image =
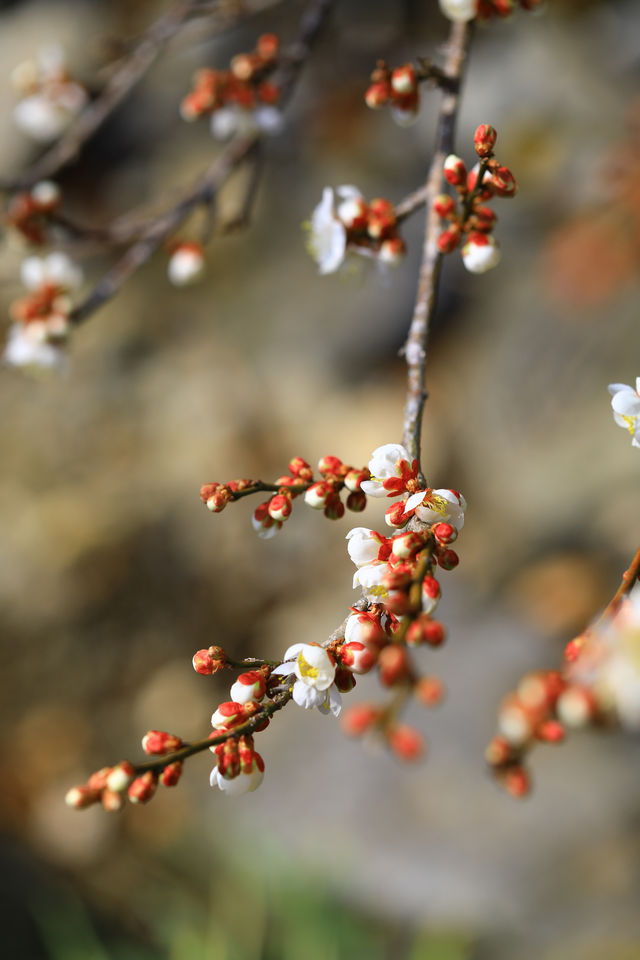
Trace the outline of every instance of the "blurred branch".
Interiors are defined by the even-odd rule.
[[[224,233],[230,233],[245,228],[250,221],[264,164],[264,152],[261,142],[256,142],[247,162],[251,165],[249,176],[241,206],[235,215],[226,220],[222,228]]]
[[[625,596],[629,593],[640,577],[640,546],[634,556],[628,568],[623,574],[621,583],[616,592],[603,611],[596,623],[600,623],[606,620],[610,617],[615,614]]]
[[[234,170],[258,148],[261,136],[257,134],[234,139],[209,167],[195,185],[168,210],[146,223],[142,230],[142,236],[98,283],[87,297],[70,315],[71,322],[77,324],[83,322],[97,309],[116,294],[126,280],[146,262],[164,241],[187,217],[200,204],[212,202],[216,194]],[[281,103],[285,106],[292,94],[301,69],[308,57],[334,0],[311,0],[302,16],[297,39],[291,47],[282,71],[281,90]],[[140,229],[138,224],[129,227],[135,235]]]
[[[453,22],[449,36],[448,53],[444,71],[450,82],[449,89],[444,93],[440,110],[436,146],[423,192],[427,210],[423,255],[413,316],[403,351],[407,365],[407,392],[404,419],[403,444],[413,458],[420,460],[420,441],[423,409],[427,396],[426,387],[427,346],[430,324],[435,311],[442,256],[436,246],[441,220],[433,208],[433,200],[442,191],[444,159],[453,151],[455,131],[460,95],[460,85],[472,35],[472,27],[467,23]]]
[[[91,102],[56,143],[20,177],[2,187],[6,190],[27,189],[39,180],[54,176],[59,170],[75,159],[86,141],[97,131],[146,73],[166,45],[198,7],[198,0],[178,0],[167,13],[150,26],[139,43],[126,58],[121,66],[112,76],[99,96]]]

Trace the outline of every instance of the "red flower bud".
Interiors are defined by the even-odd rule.
[[[425,743],[420,733],[412,727],[402,724],[391,729],[388,734],[388,738],[389,746],[397,757],[402,760],[411,762],[416,761],[422,757],[425,749]]]
[[[344,733],[349,736],[360,736],[366,733],[376,724],[379,719],[382,711],[373,704],[365,703],[360,703],[350,706],[344,713],[341,720],[342,729]]]
[[[452,570],[459,564],[459,558],[456,552],[451,549],[447,549],[438,553],[437,560],[439,566],[446,570]]]
[[[477,127],[474,136],[474,144],[476,152],[479,156],[483,158],[491,155],[497,139],[497,132],[493,127],[487,124],[482,124]]]
[[[168,787],[175,786],[178,782],[182,774],[183,764],[181,761],[175,761],[164,768],[160,776],[160,781],[163,785]]]
[[[133,780],[127,791],[130,801],[134,803],[146,803],[151,799],[155,792],[157,785],[157,774],[152,771],[147,771],[142,775]]]
[[[346,508],[354,512],[361,512],[365,510],[367,502],[366,494],[361,490],[357,490],[350,493],[347,498],[346,503]]]
[[[406,679],[410,673],[410,665],[406,650],[402,647],[396,644],[390,644],[381,650],[378,665],[380,681],[384,686],[390,687]]]

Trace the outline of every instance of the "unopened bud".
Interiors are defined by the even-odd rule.
[[[443,218],[447,218],[455,212],[456,208],[455,200],[449,194],[440,194],[434,199],[433,207],[436,213]]]
[[[457,553],[451,549],[446,549],[446,550],[438,552],[437,559],[438,565],[445,570],[453,570],[459,563],[459,558]]]
[[[135,768],[129,761],[122,761],[113,768],[106,779],[106,787],[111,791],[118,793],[126,790],[133,779],[135,775]]]
[[[147,771],[142,775],[134,779],[130,785],[127,792],[129,798],[132,803],[147,803],[153,796],[157,786],[157,775],[152,771]]]
[[[416,646],[424,644],[434,647],[438,647],[443,644],[445,637],[445,631],[441,622],[430,619],[425,613],[412,622],[407,631],[406,641],[409,646]]]
[[[425,752],[425,743],[421,734],[413,728],[405,724],[401,724],[391,729],[388,734],[388,742],[390,747],[396,756],[401,760],[411,762],[419,760]]]
[[[497,140],[497,133],[495,129],[488,124],[480,124],[477,128],[474,134],[474,144],[476,152],[482,158],[489,156],[493,153],[493,149]]]
[[[275,494],[269,502],[268,511],[269,515],[273,520],[280,521],[286,520],[290,515],[292,511],[292,506],[291,497],[283,494]]]
[[[308,488],[304,495],[304,502],[314,509],[324,509],[328,499],[334,495],[334,489],[330,484],[323,482],[317,482]]]
[[[437,242],[438,248],[441,253],[450,253],[460,245],[461,233],[460,228],[456,225],[452,226],[452,227],[442,231],[438,237]]]
[[[180,761],[175,761],[164,768],[160,776],[160,782],[167,787],[175,786],[178,782],[181,776],[183,768],[183,763]]]
[[[435,538],[439,543],[446,544],[454,542],[458,535],[456,528],[452,525],[444,522],[434,524],[431,528],[431,532]]]
[[[226,664],[226,656],[222,648],[218,646],[213,646],[209,648],[197,651],[192,659],[192,663],[195,671],[202,675],[210,675],[215,673],[224,668]]]
[[[389,687],[395,685],[408,677],[410,672],[410,666],[406,650],[402,647],[396,644],[392,644],[385,647],[380,653],[378,664],[380,682],[385,686]]]
[[[324,510],[324,516],[330,519],[340,519],[345,514],[345,507],[337,494],[327,501]]]
[[[291,474],[301,480],[306,481],[312,479],[313,473],[312,469],[308,463],[301,457],[295,457],[288,463],[288,468]]]
[[[85,785],[73,787],[65,794],[65,803],[70,807],[74,809],[84,809],[98,802],[100,798],[100,791],[91,789]]]
[[[438,677],[432,676],[423,676],[415,685],[413,689],[413,695],[423,706],[430,707],[436,706],[443,701],[445,691],[443,683]]]
[[[376,649],[360,642],[354,641],[343,645],[340,651],[340,659],[344,667],[356,674],[364,674],[370,671],[375,664],[378,658],[378,653]]]
[[[391,505],[385,512],[385,521],[390,527],[399,528],[405,526],[411,517],[405,513],[403,501],[399,501]]]
[[[402,261],[406,254],[406,245],[403,239],[399,235],[383,240],[378,251],[378,258],[383,262],[392,266],[396,265]]]
[[[349,707],[344,713],[341,719],[341,724],[343,732],[349,736],[361,736],[370,730],[378,721],[381,714],[381,710],[373,704],[365,703],[360,703]]]
[[[149,755],[161,755],[175,751],[184,743],[180,737],[162,731],[152,730],[146,733],[142,739],[142,747],[145,753]]]
[[[392,545],[392,554],[400,559],[407,559],[411,557],[423,547],[424,543],[424,539],[417,533],[406,533],[393,538]]]
[[[365,510],[367,502],[366,494],[361,490],[357,490],[350,493],[347,498],[346,503],[346,508],[354,512],[361,512]]]
[[[389,99],[390,93],[388,84],[384,82],[379,82],[371,84],[365,94],[365,101],[367,106],[372,109],[378,109],[387,103]]]
[[[394,69],[391,75],[391,86],[394,92],[402,95],[412,93],[417,89],[417,83],[416,74],[411,64],[405,64],[404,66]]]
[[[343,466],[342,461],[337,457],[329,455],[321,458],[318,463],[318,469],[320,473],[324,475],[331,474],[339,474]]]
[[[467,175],[467,170],[464,161],[457,155],[451,154],[444,160],[444,175],[446,180],[453,186],[460,186],[465,183]]]

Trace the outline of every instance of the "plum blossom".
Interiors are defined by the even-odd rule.
[[[413,491],[417,487],[418,461],[412,458],[406,448],[400,444],[388,443],[375,449],[368,464],[372,479],[361,483],[362,490],[369,496],[378,497],[392,497],[399,496],[413,487]]]
[[[500,261],[500,250],[494,238],[490,234],[476,232],[470,235],[468,240],[461,249],[463,263],[466,269],[473,273],[484,273],[498,265]]]
[[[464,516],[467,504],[465,499],[459,492],[447,489],[430,489],[423,491],[419,491],[408,498],[404,508],[407,513],[413,511],[422,522],[430,524],[442,522],[449,523],[459,531],[464,526]]]
[[[261,784],[264,778],[264,762],[259,754],[253,752],[253,764],[250,771],[241,770],[236,776],[226,777],[221,773],[217,764],[212,770],[210,777],[210,785],[218,788],[228,796],[236,796],[255,791]]]
[[[635,731],[640,730],[640,587],[636,586],[629,596],[625,598],[613,616],[590,632],[587,644],[571,668],[571,678],[591,689],[600,707],[606,711],[613,711],[623,727]]]
[[[640,376],[636,380],[635,390],[631,385],[616,383],[608,385],[609,392],[612,396],[611,404],[615,423],[629,432],[632,438],[632,446],[640,448]]]
[[[182,242],[176,246],[170,257],[167,270],[170,282],[175,286],[185,286],[194,283],[203,275],[205,267],[204,253],[201,244]]]
[[[376,561],[386,561],[390,555],[392,541],[373,530],[361,527],[351,529],[346,536],[348,543],[347,547],[350,558],[358,568]]]
[[[477,12],[477,0],[439,0],[441,12],[450,20],[466,22],[474,18]]]
[[[306,709],[316,708],[325,714],[330,712],[337,717],[341,711],[341,697],[334,683],[336,667],[332,658],[323,647],[313,644],[296,643],[288,648],[284,656],[284,662],[273,670],[271,674],[281,674],[287,676],[292,674],[296,676],[292,692],[293,700],[300,706]]]
[[[37,59],[22,62],[12,71],[12,83],[22,97],[14,108],[13,115],[16,125],[26,134],[34,140],[45,143],[57,139],[87,102],[87,94],[84,88],[72,80],[67,72],[63,49],[58,45],[54,44],[43,48],[37,53]]]
[[[280,110],[272,105],[263,104],[251,109],[234,104],[216,109],[211,116],[211,132],[214,139],[223,141],[229,139],[233,136],[252,136],[256,134],[275,135],[283,130],[284,119]]]
[[[312,212],[308,242],[308,247],[311,254],[316,261],[321,275],[325,275],[335,272],[342,264],[346,255],[347,239],[347,232],[345,226],[338,218],[334,208],[334,191],[330,186],[323,189],[322,199]]]
[[[10,327],[3,357],[4,361],[14,366],[53,369],[62,369],[67,361],[62,345],[68,335],[71,304],[68,293],[82,283],[82,271],[65,253],[55,252],[45,257],[32,256],[25,259],[21,266],[21,278],[25,287],[30,291],[29,295],[13,302],[10,309],[15,323]]]

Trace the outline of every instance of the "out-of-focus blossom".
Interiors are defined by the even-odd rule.
[[[635,389],[629,385],[617,383],[608,385],[608,389],[612,397],[611,404],[613,411],[613,416],[616,424],[628,431],[632,438],[632,446],[640,447],[640,377],[637,377]]]

